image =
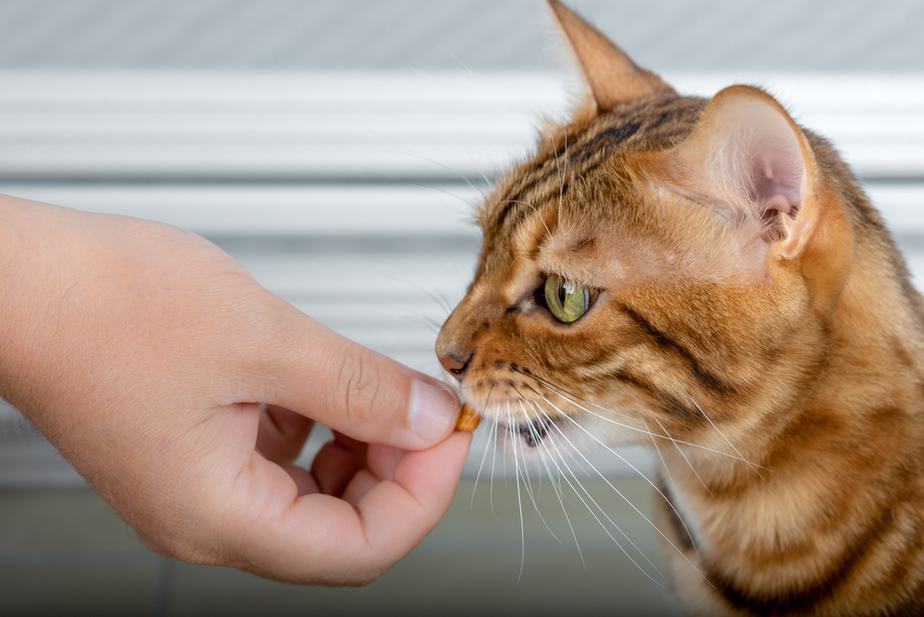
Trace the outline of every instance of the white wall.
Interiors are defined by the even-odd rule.
[[[431,351],[436,329],[467,284],[480,239],[468,213],[497,171],[529,150],[542,114],[558,118],[567,110],[574,87],[557,74],[374,73],[65,73],[0,72],[0,191],[86,210],[133,215],[164,221],[206,235],[234,254],[265,286],[349,337],[434,375],[439,368]],[[816,75],[750,73],[744,81],[764,85],[786,103],[799,121],[832,139],[859,175],[903,246],[918,281],[924,267],[924,78],[908,75]],[[737,78],[729,74],[668,74],[680,91],[708,95]],[[0,462],[0,478],[73,478],[69,472],[49,472],[32,458],[26,467],[45,470],[28,476],[15,463]],[[5,435],[30,452],[48,452],[33,436],[11,427],[7,411]],[[610,469],[610,455],[598,460]]]

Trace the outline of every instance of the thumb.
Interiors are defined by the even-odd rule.
[[[444,384],[364,347],[330,330],[289,305],[284,305],[284,342],[271,350],[271,379],[264,402],[277,405],[301,414],[358,440],[384,444],[404,449],[423,449],[440,442],[453,431],[461,406],[455,394]]]

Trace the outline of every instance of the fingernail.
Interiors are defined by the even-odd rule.
[[[432,442],[448,435],[454,427],[459,414],[461,405],[454,393],[448,387],[444,387],[423,381],[414,381],[412,388],[410,422],[412,431],[427,442]]]

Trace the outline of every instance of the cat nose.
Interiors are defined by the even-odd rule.
[[[439,355],[440,362],[444,369],[454,376],[457,380],[461,381],[467,367],[472,357],[472,353],[468,352],[464,354],[459,354],[456,352],[447,352]]]

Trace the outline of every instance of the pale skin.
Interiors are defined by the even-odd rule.
[[[259,286],[230,256],[198,236],[170,227],[136,219],[91,214],[0,196],[0,393],[28,416],[154,551],[186,561],[237,567],[268,577],[299,583],[362,584],[375,579],[418,544],[446,513],[470,444],[470,435],[452,432],[460,403],[439,383],[337,335]],[[337,438],[323,447],[308,469],[292,466],[315,422],[331,427]]]

